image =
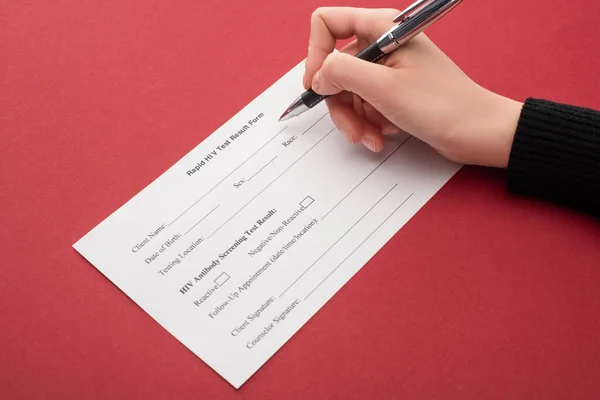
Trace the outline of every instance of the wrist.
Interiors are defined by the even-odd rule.
[[[513,143],[523,104],[514,100],[480,88],[481,92],[473,100],[471,117],[467,121],[468,126],[464,128],[468,133],[466,138],[470,143],[465,147],[469,153],[464,154],[466,164],[497,168],[507,168]]]
[[[488,166],[499,168],[507,168],[514,139],[521,113],[523,107],[523,103],[495,94],[491,94],[494,99],[493,114],[490,118],[490,130],[489,134],[490,142],[490,154]]]

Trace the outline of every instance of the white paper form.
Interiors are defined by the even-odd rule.
[[[459,165],[447,161],[419,141],[408,136],[388,138],[383,153],[372,153],[361,146],[348,144],[334,127],[324,103],[297,118],[281,123],[278,119],[283,109],[302,91],[301,79],[304,67],[302,62],[293,69],[148,186],[77,242],[73,247],[152,317],[237,389],[255,372],[369,260],[459,169]]]

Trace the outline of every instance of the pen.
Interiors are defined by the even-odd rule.
[[[393,19],[393,22],[397,24],[383,34],[380,38],[355,56],[369,62],[376,62],[394,51],[420,33],[459,4],[463,0],[418,0]],[[317,105],[328,96],[320,95],[309,89],[296,99],[286,110],[281,116],[279,121],[283,121],[299,115]]]

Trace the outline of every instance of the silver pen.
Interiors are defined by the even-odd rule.
[[[393,22],[397,24],[383,34],[380,38],[355,56],[369,62],[376,62],[394,51],[417,35],[446,14],[463,1],[461,0],[418,0],[393,19]],[[320,95],[309,89],[296,99],[286,110],[278,120],[283,121],[299,115],[317,105],[328,96]]]

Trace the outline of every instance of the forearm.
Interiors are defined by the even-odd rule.
[[[511,192],[535,196],[594,213],[600,214],[600,112],[588,109],[565,105],[537,99],[528,99],[523,106],[510,154],[507,172],[507,186]]]

